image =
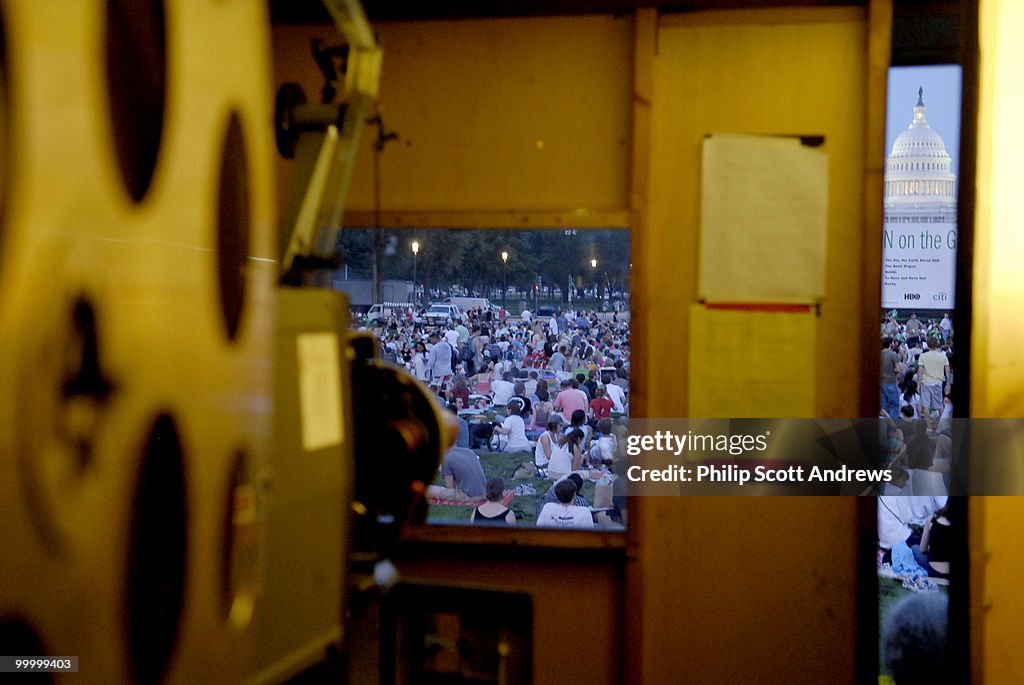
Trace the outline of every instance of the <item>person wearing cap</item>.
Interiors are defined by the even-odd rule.
[[[514,397],[507,403],[508,414],[501,426],[495,427],[494,432],[508,436],[508,442],[506,448],[506,452],[529,452],[533,447],[525,436],[525,424],[520,414],[522,407],[522,401]]]

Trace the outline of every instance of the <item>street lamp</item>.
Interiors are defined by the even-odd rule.
[[[598,294],[599,286],[596,271],[597,265],[597,261],[594,257],[590,260],[590,264],[594,272],[593,274],[594,278],[595,288],[595,300],[599,300],[599,292]]]
[[[574,275],[574,268],[576,255],[575,248],[575,237],[577,234],[577,229],[566,229],[564,232],[565,236],[570,237],[570,257],[569,262],[570,266],[569,273],[569,279],[567,295],[568,304],[572,305],[572,292],[575,284]]]
[[[507,294],[507,264],[509,256],[508,251],[502,251],[501,256],[503,263],[503,277],[502,300],[502,307],[505,311],[507,317],[507,308],[506,304]]]
[[[414,261],[413,270],[413,286],[414,284],[413,302],[415,303],[416,299],[417,277],[416,278],[417,258],[420,245],[418,241],[412,240],[411,247],[413,254]]]

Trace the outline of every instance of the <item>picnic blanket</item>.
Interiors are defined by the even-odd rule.
[[[487,501],[484,497],[477,500],[467,500],[443,499],[436,497],[431,497],[427,499],[431,505],[470,506],[478,506]],[[507,507],[515,496],[515,490],[511,489],[507,489],[503,491],[502,504]]]

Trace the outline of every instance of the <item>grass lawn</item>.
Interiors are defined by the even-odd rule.
[[[487,478],[498,476],[505,480],[505,489],[514,489],[522,483],[532,484],[538,494],[534,496],[515,495],[509,506],[516,514],[518,526],[533,526],[541,507],[541,501],[553,482],[547,479],[540,478],[517,480],[512,480],[512,474],[521,463],[533,463],[533,452],[490,452],[485,449],[476,449]],[[470,515],[475,507],[469,506],[431,505],[428,511],[427,523],[463,523],[469,525]],[[594,496],[594,483],[584,482],[582,496],[592,505]],[[444,485],[439,478],[437,484]]]

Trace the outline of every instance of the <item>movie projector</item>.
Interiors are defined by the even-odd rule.
[[[83,0],[67,3],[10,0],[0,4],[0,429],[0,655],[78,657],[77,673],[49,673],[49,682],[123,683],[280,682],[340,650],[350,573],[366,573],[393,548],[403,522],[424,512],[421,484],[434,478],[443,440],[439,415],[420,385],[375,360],[373,339],[349,336],[344,296],[306,285],[330,258],[367,105],[375,98],[381,56],[358,3],[335,0],[327,4],[346,46],[315,53],[343,101],[305,104],[293,88],[278,100],[278,136],[295,144],[294,185],[277,240],[272,115],[267,4],[256,0]]]

